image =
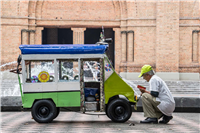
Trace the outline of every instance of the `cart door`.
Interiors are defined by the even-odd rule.
[[[58,96],[58,106],[63,107],[79,107],[80,105],[80,93],[79,70],[79,63],[78,59],[57,59],[57,64],[58,80],[57,84]]]
[[[81,106],[80,110],[83,112],[88,111],[104,111],[104,101],[103,82],[103,58],[83,58],[85,59],[81,59],[80,79],[81,87]]]

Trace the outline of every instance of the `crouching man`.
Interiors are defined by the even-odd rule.
[[[151,91],[148,91],[144,89],[140,89],[140,90],[142,94],[142,104],[144,113],[144,117],[148,117],[144,120],[139,122],[142,123],[153,123],[157,124],[159,119],[162,117],[164,118],[158,123],[168,124],[167,123],[173,118],[172,113],[175,108],[175,102],[169,89],[164,81],[159,77],[155,75],[153,70],[151,66],[149,65],[144,65],[141,70],[141,75],[140,73],[139,77],[143,77],[148,83],[149,81],[149,90]]]

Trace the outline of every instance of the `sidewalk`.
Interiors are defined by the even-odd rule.
[[[133,112],[131,118],[127,122],[123,123],[115,123],[110,120],[104,113],[91,113],[85,114],[74,112],[60,112],[59,116],[50,123],[39,124],[33,120],[30,112],[0,112],[2,122],[1,125],[1,130],[0,132],[5,133],[34,133],[80,133],[125,133],[199,133],[200,127],[199,122],[200,124],[199,117],[199,113],[173,113],[173,119],[167,124],[140,124],[140,121],[145,119],[143,112]]]

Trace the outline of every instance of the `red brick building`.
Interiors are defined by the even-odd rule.
[[[194,79],[199,80],[200,64],[200,2],[197,0],[183,1],[185,0],[162,0],[158,1],[154,0],[107,0],[103,1],[97,0],[85,0],[73,1],[65,0],[61,1],[47,0],[23,0],[8,1],[6,0],[1,2],[1,64],[15,61],[19,54],[20,54],[19,45],[24,44],[87,44],[94,43],[98,41],[102,26],[104,26],[106,38],[107,37],[113,38],[113,43],[110,44],[109,53],[109,57],[112,61],[117,72],[129,79],[137,79],[137,76],[141,68],[144,64],[148,64],[152,65],[157,74],[166,79],[173,79],[177,80],[182,79]],[[5,66],[2,70],[8,69]]]

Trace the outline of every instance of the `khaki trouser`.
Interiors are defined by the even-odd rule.
[[[162,112],[156,107],[161,103],[158,101],[156,101],[156,97],[154,97],[150,94],[146,93],[143,93],[142,96],[142,104],[144,113],[144,117],[154,118],[158,118],[158,119],[163,115]]]

